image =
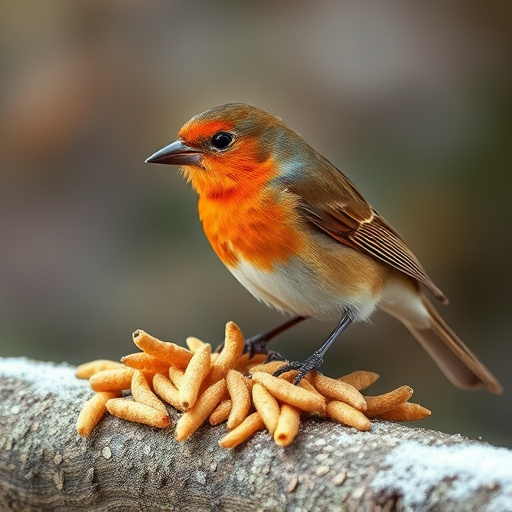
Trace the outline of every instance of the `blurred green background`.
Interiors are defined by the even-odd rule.
[[[248,336],[276,325],[282,318],[251,297],[220,263],[206,241],[197,216],[195,195],[173,167],[143,164],[146,157],[173,140],[181,125],[198,112],[223,102],[248,101],[279,116],[348,175],[378,211],[401,233],[451,302],[450,307],[438,306],[446,320],[500,378],[506,392],[498,398],[485,392],[462,392],[448,383],[407,332],[395,321],[378,312],[370,325],[353,325],[329,352],[324,371],[334,376],[362,368],[382,373],[375,393],[406,383],[416,389],[415,399],[433,410],[433,416],[421,425],[512,446],[511,367],[511,223],[512,5],[509,1],[481,2],[235,2],[87,0],[41,2],[20,0],[0,5],[0,236],[0,355],[79,363],[95,358],[117,358],[132,351],[131,332],[140,327],[162,338],[182,343],[187,334],[220,343],[225,322],[234,319]],[[334,325],[311,320],[276,340],[275,348],[292,359],[303,358],[321,343]]]

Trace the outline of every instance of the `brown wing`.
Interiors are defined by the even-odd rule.
[[[368,204],[350,181],[340,171],[318,154],[321,173],[315,173],[314,185],[312,179],[294,180],[287,188],[301,197],[299,212],[311,223],[339,242],[374,257],[424,284],[437,298],[446,303],[448,302],[441,290],[432,282],[415,256],[395,230]]]

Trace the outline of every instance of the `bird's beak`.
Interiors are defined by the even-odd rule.
[[[199,165],[201,157],[201,154],[196,150],[186,145],[179,139],[153,154],[144,162],[149,163],[155,163],[173,165]]]

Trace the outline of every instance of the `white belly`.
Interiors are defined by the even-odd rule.
[[[338,318],[347,310],[351,310],[356,320],[366,320],[374,310],[379,298],[374,296],[369,291],[363,290],[355,294],[353,293],[348,294],[343,291],[326,286],[313,270],[305,265],[296,257],[286,263],[286,268],[276,264],[273,271],[265,271],[257,269],[247,262],[242,261],[238,263],[237,267],[228,267],[237,280],[247,288],[256,298],[277,309],[305,317],[330,318]]]

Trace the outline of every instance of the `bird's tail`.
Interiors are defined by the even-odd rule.
[[[401,321],[436,363],[447,379],[457,386],[464,389],[474,389],[482,387],[493,393],[499,394],[503,391],[501,385],[493,375],[447,325],[433,306],[420,290],[415,290],[415,302],[412,307],[400,307],[401,301],[391,307],[384,304],[381,308]]]

